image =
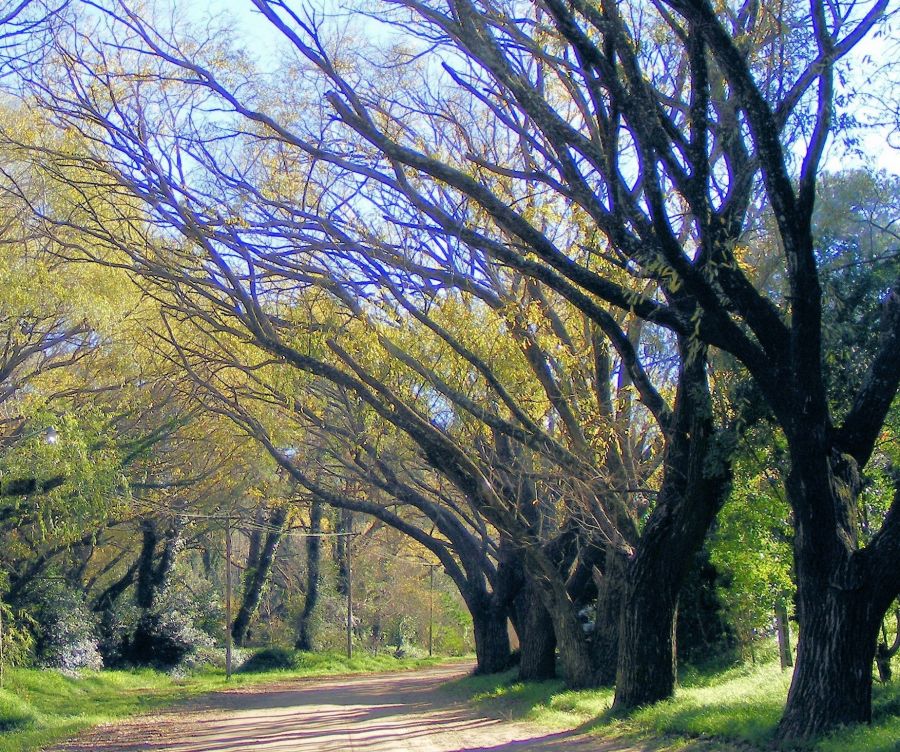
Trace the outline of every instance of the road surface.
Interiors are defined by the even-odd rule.
[[[265,752],[514,752],[589,752],[637,750],[617,743],[583,737],[572,731],[548,733],[522,723],[493,718],[438,690],[441,684],[465,674],[471,667],[455,665],[408,672],[297,681],[229,690],[194,700],[163,712],[96,729],[55,748],[53,752],[234,752],[249,750]]]

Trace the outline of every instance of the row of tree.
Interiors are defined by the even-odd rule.
[[[846,118],[841,63],[890,16],[888,3],[708,4],[705,0],[496,2],[392,0],[341,25],[327,15],[265,0],[251,1],[284,48],[277,68],[218,28],[178,26],[120,1],[43,11],[44,44],[17,59],[15,85],[41,126],[5,128],[7,191],[26,216],[24,224],[66,267],[128,274],[151,324],[153,361],[170,374],[166,403],[191,405],[240,427],[316,502],[372,517],[428,548],[456,585],[472,616],[479,670],[492,672],[509,664],[508,617],[519,635],[523,678],[543,677],[558,669],[572,687],[614,684],[620,711],[664,699],[675,691],[675,619],[685,579],[729,495],[748,507],[768,537],[790,540],[800,638],[797,666],[778,736],[785,741],[871,718],[872,666],[882,622],[900,590],[900,522],[894,401],[900,379],[900,293],[897,289],[896,181],[853,174],[821,179],[823,155]],[[593,631],[582,628],[584,608],[593,609]],[[93,337],[85,326],[65,336]]]

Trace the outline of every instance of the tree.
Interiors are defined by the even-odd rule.
[[[370,374],[339,369],[286,345],[261,304],[257,285],[284,249],[275,240],[267,253],[248,255],[242,240],[250,231],[276,239],[279,228],[329,256],[331,272],[360,255],[360,237],[378,214],[388,216],[388,229],[412,227],[435,245],[381,261],[406,279],[409,260],[438,257],[445,275],[471,270],[476,281],[486,258],[535,279],[579,309],[628,354],[628,347],[607,308],[628,311],[678,338],[683,372],[680,447],[670,447],[673,493],[643,534],[649,551],[657,531],[671,532],[672,510],[690,510],[683,549],[695,544],[715,510],[715,487],[728,482],[722,459],[703,386],[707,347],[727,351],[751,374],[785,434],[791,457],[786,489],[794,514],[800,636],[798,664],[779,736],[786,740],[869,718],[872,662],[878,625],[898,590],[899,513],[893,506],[869,544],[860,546],[852,525],[859,468],[865,467],[900,381],[896,351],[900,318],[896,289],[886,296],[881,339],[847,415],[836,426],[829,406],[822,320],[823,297],[811,221],[821,156],[835,123],[836,65],[886,13],[886,1],[865,8],[815,3],[807,10],[790,6],[779,19],[752,3],[715,10],[702,0],[672,0],[652,7],[556,0],[508,9],[471,3],[388,2],[383,17],[411,47],[391,49],[380,66],[332,49],[321,26],[283,4],[255,0],[256,8],[278,28],[304,62],[291,77],[325,93],[332,116],[316,120],[314,107],[287,123],[239,97],[242,82],[182,54],[169,38],[155,33],[124,5],[115,5],[115,21],[143,54],[141,75],[195,87],[195,104],[211,98],[229,105],[235,121],[186,118],[177,136],[144,128],[148,110],[133,106],[103,65],[102,85],[119,109],[96,108],[96,69],[86,58],[109,50],[80,48],[64,53],[64,65],[35,83],[56,111],[95,145],[93,165],[155,209],[141,219],[172,222],[215,264],[210,278],[191,277],[192,293],[234,312],[244,328],[286,361],[355,390],[371,408],[415,439],[432,462],[453,472],[456,484],[521,540],[529,538],[475,462]],[[275,203],[279,213],[256,213],[255,192],[241,168],[270,164],[305,167],[309,187],[303,207]],[[786,297],[754,285],[742,248],[768,210],[780,245]],[[623,625],[617,694],[620,708],[639,702],[644,662],[632,662],[646,617]],[[211,130],[254,143],[241,117],[263,135],[241,165],[202,146]],[[179,150],[215,168],[217,191],[186,179],[182,161],[156,158]],[[335,286],[321,270],[295,269],[347,302],[368,283],[364,270]],[[527,548],[531,569],[556,583],[553,564],[536,545]],[[557,584],[545,593],[557,616],[569,608]],[[170,280],[163,263],[138,260],[142,272]],[[629,566],[638,582],[643,561],[638,552]],[[222,211],[191,212],[216,200]],[[689,452],[697,428],[702,450]]]
[[[310,651],[314,649],[314,644],[312,622],[313,616],[318,600],[321,548],[321,540],[317,535],[322,529],[322,518],[323,504],[315,499],[310,506],[310,536],[306,541],[307,561],[307,579],[304,604],[298,623],[295,647],[300,650]],[[346,541],[345,545],[350,545],[350,541]]]
[[[607,423],[614,438],[596,451],[587,441],[565,392],[572,384],[552,373],[559,364],[531,334],[527,315],[508,322],[545,397],[560,418],[565,448],[520,407],[483,359],[426,312],[450,306],[449,299],[433,307],[435,290],[456,288],[498,310],[518,302],[506,290],[476,283],[472,276],[440,268],[440,253],[451,252],[434,233],[425,236],[434,249],[415,243],[413,227],[398,241],[392,239],[396,217],[360,239],[354,222],[338,222],[321,210],[311,213],[280,195],[282,179],[267,176],[261,189],[209,156],[200,131],[180,130],[176,147],[192,153],[227,194],[240,186],[235,206],[250,205],[227,220],[228,232],[220,232],[219,202],[206,187],[191,185],[190,208],[174,206],[187,184],[136,142],[143,134],[164,132],[148,122],[139,97],[125,106],[121,91],[103,83],[117,110],[129,125],[115,126],[86,99],[74,93],[73,109],[127,137],[108,145],[135,165],[127,174],[104,158],[105,146],[84,164],[88,178],[80,182],[83,197],[98,201],[97,184],[107,174],[140,200],[155,194],[170,208],[164,219],[188,239],[188,247],[178,249],[165,261],[153,254],[123,246],[81,206],[72,217],[52,220],[63,226],[88,222],[121,261],[93,254],[102,263],[133,263],[133,271],[165,287],[176,276],[200,295],[176,293],[174,306],[182,317],[201,317],[209,328],[236,333],[226,319],[233,316],[256,343],[293,366],[357,392],[370,407],[417,442],[424,457],[456,484],[522,554],[525,567],[552,620],[566,680],[575,687],[612,682],[617,662],[627,667],[619,682],[621,706],[638,705],[671,695],[675,684],[674,626],[679,588],[728,487],[731,427],[713,425],[704,367],[706,352],[680,334],[678,384],[674,410],[663,399],[641,361],[641,327],[627,324],[597,305],[587,305],[587,344],[595,353],[589,400],[601,402],[587,423]],[[532,484],[512,481],[495,468],[500,457],[483,453],[476,463],[464,454],[440,417],[426,427],[418,417],[433,412],[434,404],[398,413],[392,409],[404,393],[379,375],[370,353],[318,335],[315,357],[306,357],[296,344],[297,312],[286,307],[276,315],[258,302],[259,288],[281,289],[280,276],[289,287],[317,285],[369,329],[374,329],[378,350],[429,383],[427,387],[488,428],[542,453],[571,477],[564,495],[577,499],[568,533],[580,546],[575,584],[592,584],[591,569],[599,565],[601,604],[593,641],[586,640],[577,615],[583,594],[572,591],[568,576],[571,554],[546,550],[534,533],[543,526],[522,511],[534,509]],[[643,493],[630,441],[618,441],[632,430],[626,397],[624,429],[615,426],[608,385],[614,371],[602,337],[608,338],[619,360],[619,388],[636,390],[666,439],[666,459],[658,502],[642,536],[639,532],[640,500],[636,506],[629,495]],[[411,316],[447,345],[475,380],[485,380],[511,418],[489,411],[397,343],[379,316]],[[123,33],[134,34],[161,60],[163,80],[180,81],[179,66],[194,71],[196,62],[163,54],[157,35],[132,13]],[[548,296],[533,282],[525,285],[532,303],[541,307],[555,336],[570,350],[573,342]],[[269,245],[276,237],[290,248],[337,249],[330,263],[284,261]],[[353,301],[357,273],[394,299],[383,312]],[[196,275],[184,272],[196,263],[190,244],[199,239],[218,273],[209,278],[202,264]],[[491,279],[503,277],[506,259],[486,256],[472,263]],[[288,130],[275,148],[299,149],[301,170],[311,156]],[[233,274],[231,256],[257,260],[247,280]],[[551,228],[557,215],[528,200],[543,231]],[[308,174],[306,187],[324,191],[332,177]],[[305,223],[283,222],[284,207],[305,216]],[[129,56],[131,47],[112,44],[109,54]],[[523,269],[513,269],[511,287],[522,287]],[[244,149],[244,131],[228,131]],[[634,294],[652,294],[654,282]],[[385,212],[398,209],[387,195]],[[217,82],[213,94],[228,97]],[[98,136],[83,131],[88,144]],[[129,202],[121,220],[136,207]],[[218,310],[200,309],[211,301]],[[187,90],[198,90],[192,76]],[[573,238],[584,234],[576,223]],[[403,251],[412,242],[413,258]],[[327,327],[339,326],[332,314]],[[241,118],[254,115],[238,108]]]
[[[250,623],[259,606],[263,591],[268,581],[277,550],[283,534],[288,511],[284,506],[276,506],[270,510],[260,509],[254,519],[255,527],[250,531],[247,561],[244,577],[244,588],[241,604],[231,626],[232,636],[236,645],[241,646],[248,635]],[[310,532],[315,533],[318,529],[314,513],[310,521]]]
[[[811,224],[820,159],[835,123],[835,68],[839,60],[886,14],[887,3],[876,3],[866,10],[813,4],[806,16],[797,11],[802,39],[769,34],[755,4],[717,11],[701,0],[670,2],[630,18],[620,5],[548,0],[532,18],[458,2],[447,8],[405,1],[399,20],[435,46],[451,48],[459,70],[447,64],[445,81],[460,94],[485,105],[481,111],[509,136],[537,146],[513,168],[469,153],[447,155],[400,107],[389,113],[375,104],[377,84],[348,78],[326,50],[315,27],[283,7],[258,0],[255,4],[333,87],[327,96],[338,120],[362,137],[391,170],[368,177],[396,189],[446,233],[528,272],[577,299],[581,295],[631,310],[647,319],[731,353],[750,371],[785,433],[791,455],[787,491],[794,514],[800,636],[798,663],[779,733],[781,739],[803,738],[842,723],[869,720],[871,709],[871,669],[878,625],[897,593],[900,511],[893,506],[872,542],[861,548],[853,526],[859,471],[867,462],[900,380],[900,361],[895,357],[900,331],[900,294],[895,287],[885,297],[880,345],[843,423],[833,426],[823,369],[822,294]],[[495,177],[513,175],[524,186],[536,183],[585,213],[622,265],[659,279],[667,300],[640,298],[564,251],[498,192]],[[780,301],[755,288],[740,265],[739,246],[758,177],[781,243],[788,298]],[[759,51],[783,51],[790,42],[795,64],[777,71],[753,66]],[[679,65],[664,66],[644,35],[662,29]],[[800,165],[792,163],[792,128],[805,126],[808,140]],[[447,196],[478,211],[461,220],[442,199]],[[362,175],[380,162],[359,160],[349,168]],[[745,44],[762,30],[761,44],[749,54]],[[449,96],[427,108],[444,115]],[[275,132],[278,124],[252,113]],[[514,242],[499,245],[498,234]]]

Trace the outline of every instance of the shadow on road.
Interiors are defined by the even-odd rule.
[[[163,714],[139,718],[115,727],[105,727],[56,748],[55,752],[231,752],[250,750],[266,752],[515,752],[522,750],[544,752],[636,752],[644,748],[626,743],[586,737],[574,730],[548,734],[523,724],[485,716],[464,703],[450,699],[438,689],[445,681],[463,675],[469,667],[452,666],[411,673],[325,679],[230,690],[195,700]]]

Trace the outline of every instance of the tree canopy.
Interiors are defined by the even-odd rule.
[[[13,75],[18,103],[3,125],[5,242],[16,249],[0,267],[2,280],[28,274],[28,286],[2,285],[0,311],[9,325],[0,390],[23,407],[1,461],[20,476],[26,456],[40,479],[56,470],[62,486],[24,489],[48,520],[55,500],[79,498],[90,519],[137,523],[142,547],[122,588],[161,581],[183,538],[183,515],[246,511],[249,488],[278,497],[289,477],[301,499],[268,507],[269,555],[248,537],[250,571],[268,571],[286,524],[299,520],[321,535],[323,506],[365,516],[410,538],[439,561],[471,613],[480,670],[499,670],[508,663],[507,616],[521,639],[523,677],[559,672],[572,687],[616,683],[616,709],[631,710],[674,693],[678,601],[703,549],[731,580],[726,601],[757,629],[793,596],[799,631],[798,660],[778,738],[801,739],[871,717],[872,668],[879,630],[900,591],[900,492],[896,445],[900,334],[896,177],[859,170],[825,171],[826,154],[853,125],[856,88],[845,62],[894,19],[887,0],[777,5],[675,0],[653,2],[394,0],[354,8],[348,19],[285,2],[250,0],[279,42],[281,64],[270,65],[223,30],[186,24],[121,0],[40,9],[41,51],[22,55]],[[73,441],[51,451],[26,433],[50,416]],[[308,547],[307,605],[314,603],[320,552]],[[895,71],[871,64],[871,91],[887,91]],[[247,577],[248,613],[258,607],[264,582]],[[52,269],[65,270],[72,284],[48,284]],[[593,610],[591,633],[582,628],[584,609]]]

